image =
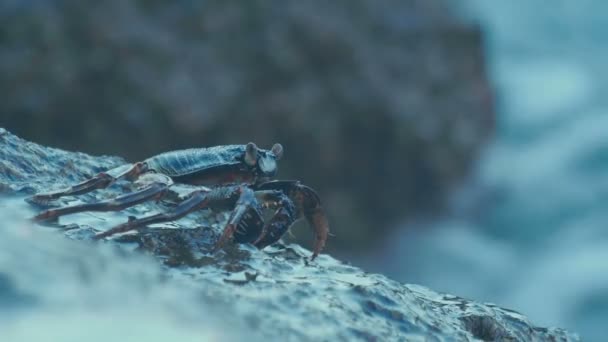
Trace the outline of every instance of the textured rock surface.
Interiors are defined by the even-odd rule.
[[[0,183],[6,195],[0,202],[0,212],[4,229],[0,230],[0,304],[0,314],[11,313],[12,320],[0,322],[0,338],[13,341],[32,340],[31,323],[44,328],[53,324],[53,315],[59,310],[60,316],[77,319],[66,330],[48,329],[45,338],[77,336],[80,329],[99,331],[99,336],[140,336],[140,326],[154,338],[166,337],[192,341],[202,338],[265,340],[340,340],[487,341],[576,341],[576,337],[560,329],[536,327],[521,314],[489,304],[481,304],[451,295],[439,294],[421,286],[400,284],[381,275],[368,274],[355,267],[344,264],[327,255],[322,255],[314,262],[308,262],[309,252],[296,245],[277,245],[262,251],[236,244],[214,255],[207,254],[206,250],[217,236],[222,216],[197,214],[176,223],[150,229],[139,235],[126,234],[108,243],[90,243],[87,239],[93,229],[99,229],[114,219],[126,219],[123,213],[69,216],[50,228],[23,222],[17,216],[32,214],[33,210],[24,203],[22,195],[41,189],[61,186],[122,161],[112,157],[96,157],[48,148],[22,140],[4,130],[0,130]],[[123,191],[119,185],[81,198],[85,201]],[[166,265],[160,269],[153,261],[133,252],[133,248],[145,250]],[[161,205],[141,205],[131,213],[159,210]],[[59,231],[83,242],[59,238]]]
[[[493,107],[485,72],[481,33],[476,28],[460,24],[439,0],[344,0],[328,2],[323,0],[223,1],[130,1],[57,0],[51,1],[8,1],[0,6],[0,94],[0,125],[45,144],[92,153],[109,153],[135,160],[172,149],[254,141],[268,148],[276,139],[285,145],[287,158],[281,165],[281,178],[302,180],[320,192],[342,239],[331,247],[362,250],[394,221],[440,207],[445,194],[462,180],[493,128]]]

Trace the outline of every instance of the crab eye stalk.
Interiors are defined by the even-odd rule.
[[[258,149],[256,145],[252,142],[250,142],[246,145],[246,149],[244,159],[247,165],[252,166],[256,165],[257,161]]]
[[[283,146],[279,143],[277,143],[272,146],[271,151],[275,156],[276,158],[276,160],[280,160],[282,158],[283,152]]]

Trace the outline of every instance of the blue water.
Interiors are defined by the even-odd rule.
[[[426,224],[421,233],[410,229],[400,234],[383,254],[382,269],[404,281],[424,284],[435,289],[496,303],[523,312],[538,324],[563,327],[580,333],[585,341],[604,341],[608,332],[608,169],[608,39],[608,2],[600,0],[562,1],[525,0],[503,1],[471,0],[458,3],[463,13],[480,24],[485,34],[491,79],[495,87],[498,121],[496,137],[484,153],[472,179],[453,199],[453,213],[438,223]]]

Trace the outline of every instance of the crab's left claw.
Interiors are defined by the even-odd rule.
[[[314,243],[312,259],[314,260],[323,249],[325,246],[329,232],[329,223],[323,209],[320,204],[316,207],[311,209],[307,212],[305,212],[305,215],[314,232]]]
[[[271,181],[257,185],[256,190],[279,190],[286,194],[291,202],[296,206],[297,213],[290,222],[288,211],[282,212],[279,210],[273,219],[269,224],[264,234],[256,243],[257,246],[270,244],[268,242],[262,243],[270,237],[266,235],[273,232],[273,224],[277,227],[274,231],[278,232],[287,230],[295,218],[305,216],[314,234],[314,242],[312,259],[314,260],[324,248],[329,234],[329,223],[321,204],[320,198],[312,188],[302,184],[298,181]],[[286,208],[284,203],[281,207]],[[279,235],[276,240],[281,237]]]
[[[312,259],[316,258],[325,246],[329,233],[329,223],[322,206],[319,198],[315,191],[311,188],[302,184],[298,184],[297,188],[299,192],[300,201],[301,205],[301,209],[309,224],[313,230],[314,236],[313,254]]]

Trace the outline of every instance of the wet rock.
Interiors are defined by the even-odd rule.
[[[168,150],[196,146],[207,146],[254,141],[266,147],[279,140],[286,147],[286,157],[281,164],[280,178],[298,179],[318,190],[336,223],[334,232],[342,238],[329,248],[345,251],[354,248],[362,252],[395,221],[439,209],[446,194],[464,178],[493,128],[494,111],[485,71],[480,30],[460,22],[440,0],[257,1],[127,1],[59,0],[47,1],[9,2],[0,6],[0,83],[2,123],[21,135],[48,145],[93,153],[112,153],[134,161]]]
[[[0,269],[4,270],[0,283],[28,300],[28,311],[12,315],[26,315],[60,308],[63,315],[94,310],[97,323],[106,314],[125,318],[133,326],[148,326],[150,317],[159,312],[172,318],[145,329],[165,329],[166,322],[179,321],[179,334],[198,332],[225,339],[274,340],[342,340],[525,341],[577,341],[577,337],[561,329],[536,327],[521,314],[489,304],[483,304],[450,295],[437,293],[421,286],[401,284],[376,274],[369,274],[324,254],[313,262],[309,260],[310,252],[297,245],[276,244],[261,251],[247,245],[232,245],[215,254],[207,253],[220,232],[223,215],[196,213],[188,216],[186,220],[148,229],[138,234],[126,233],[105,243],[91,243],[87,238],[106,220],[123,214],[113,213],[101,218],[69,216],[48,228],[24,222],[13,216],[30,214],[35,211],[23,201],[23,194],[64,185],[121,161],[111,157],[96,157],[48,148],[25,141],[1,129],[0,134],[0,181],[7,195],[0,200],[0,214],[5,229],[0,230]],[[117,187],[81,197],[82,201],[92,201],[123,189]],[[134,249],[165,263],[162,268],[154,267]],[[144,204],[139,206],[138,213],[163,209],[161,204]],[[62,232],[77,241],[61,239],[51,231]],[[17,329],[10,325],[1,330],[0,337]],[[113,331],[121,326],[118,320],[102,333]],[[124,303],[136,304],[137,315],[125,316],[134,309]],[[12,309],[0,306],[0,313]]]

